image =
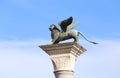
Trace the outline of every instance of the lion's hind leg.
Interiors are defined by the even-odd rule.
[[[77,35],[75,38],[74,36],[74,43],[79,43],[79,40]]]

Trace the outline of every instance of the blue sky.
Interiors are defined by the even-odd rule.
[[[64,0],[66,1],[56,0],[1,0],[0,3],[0,22],[1,20],[0,27],[1,28],[0,35],[0,39],[3,40],[29,40],[42,38],[46,39],[50,39],[49,36],[50,32],[49,31],[48,29],[49,25],[53,23],[57,25],[59,21],[60,21],[70,16],[73,16],[74,20],[79,22],[78,28],[75,28],[81,31],[85,34],[90,37],[104,38],[108,38],[116,39],[120,38],[120,34],[119,30],[120,22],[119,24],[120,18],[120,12],[119,7],[120,9],[119,1],[117,0],[98,0],[100,1],[92,0]],[[43,31],[45,33],[49,33],[49,34],[47,34],[43,35]]]
[[[54,76],[52,72],[53,70],[52,65],[49,58],[47,54],[45,54],[42,50],[38,48],[38,44],[39,45],[47,44],[51,39],[50,36],[50,32],[48,29],[50,25],[54,23],[54,24],[58,25],[58,22],[69,17],[69,16],[73,16],[73,22],[78,21],[79,25],[75,28],[85,34],[89,39],[97,42],[101,44],[97,45],[93,45],[88,43],[80,37],[79,39],[82,46],[83,45],[88,50],[87,52],[79,57],[76,64],[75,71],[75,78],[80,78],[78,77],[85,78],[120,78],[119,71],[120,73],[120,48],[119,50],[120,42],[120,1],[118,0],[63,0],[65,1],[59,0],[0,0],[0,78],[37,78],[46,77],[53,78]]]

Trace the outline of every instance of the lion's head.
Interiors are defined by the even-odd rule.
[[[49,30],[52,31],[54,29],[58,29],[56,30],[60,31],[55,24],[51,24],[53,25],[50,25]]]

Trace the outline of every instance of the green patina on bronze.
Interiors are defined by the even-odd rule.
[[[61,30],[57,28],[58,27],[54,24],[50,25],[49,29],[51,32],[51,36],[52,40],[50,44],[56,44],[60,42],[61,41],[67,40],[73,38],[75,43],[79,43],[78,39],[79,40],[78,38],[79,34],[85,39],[89,42],[94,44],[98,44],[95,42],[89,41],[81,32],[76,30],[71,30],[76,26],[77,26],[78,23],[76,22],[72,24],[73,18],[71,17],[68,18],[60,22],[59,24],[61,28]]]

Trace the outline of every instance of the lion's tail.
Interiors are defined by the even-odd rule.
[[[87,41],[94,44],[98,44],[99,43],[93,42],[91,41],[86,38],[85,35],[83,35],[79,30],[78,35],[80,34],[86,41]]]

